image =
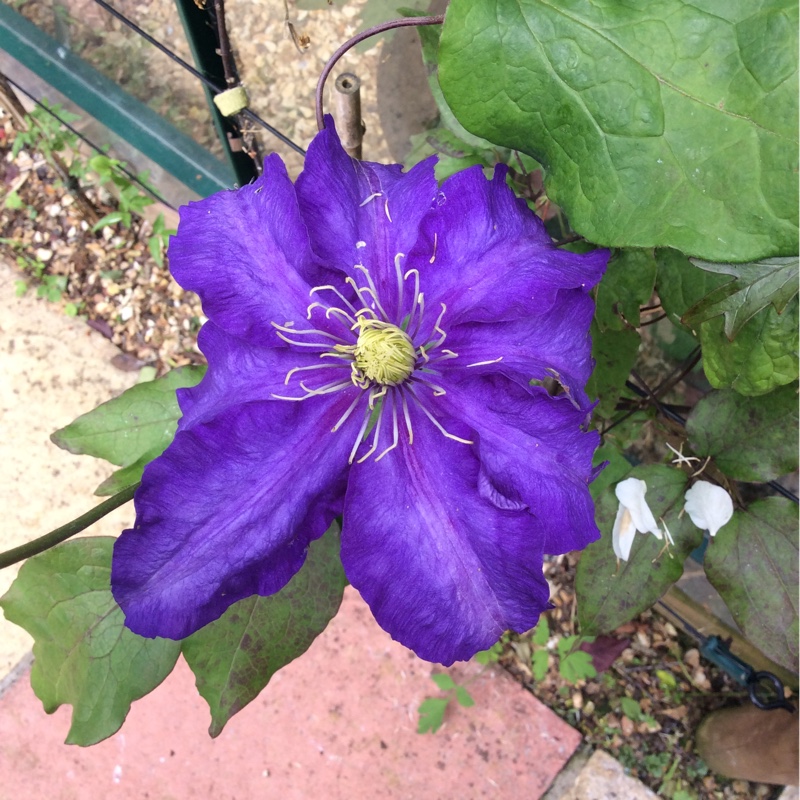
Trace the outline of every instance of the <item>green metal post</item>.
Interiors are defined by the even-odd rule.
[[[217,36],[211,25],[208,13],[193,0],[176,0],[176,5],[192,54],[197,69],[218,86],[226,86],[222,60],[219,54]],[[241,133],[235,121],[222,115],[214,104],[212,91],[206,85],[204,89],[217,132],[228,159],[240,185],[248,183],[259,175],[254,161],[244,150],[232,148],[232,142],[241,142]]]
[[[0,3],[0,48],[5,51],[112,131],[194,191],[203,196],[231,187],[238,178],[231,169],[146,106],[39,29],[4,3]]]

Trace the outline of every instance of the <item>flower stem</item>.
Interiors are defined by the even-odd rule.
[[[352,38],[339,47],[327,62],[320,76],[317,86],[315,98],[316,117],[318,128],[321,132],[324,128],[323,95],[326,80],[336,64],[346,52],[359,43],[373,36],[395,28],[442,24],[444,20],[444,15],[424,17],[410,17],[393,20],[371,27]]]
[[[112,496],[81,516],[62,526],[34,540],[4,552],[0,554],[0,569],[7,567],[32,556],[40,553],[62,542],[87,528],[95,522],[132,499],[140,484],[137,483]]]

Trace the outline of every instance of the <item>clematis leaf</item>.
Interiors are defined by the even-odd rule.
[[[687,429],[694,452],[701,457],[712,456],[717,467],[730,478],[742,481],[769,481],[798,469],[798,454],[795,434],[798,424],[798,408],[797,387],[790,384],[757,399],[745,397],[732,390],[712,391],[697,403],[687,419]]]
[[[612,548],[612,528],[619,504],[612,486],[604,492],[597,503],[596,519],[602,535],[600,540],[588,546],[581,556],[576,577],[576,592],[578,599],[578,615],[582,635],[607,634],[651,606],[681,576],[685,559],[700,543],[703,535],[686,516],[680,517],[687,481],[685,475],[673,468],[661,465],[634,468],[629,474],[647,483],[647,502],[657,520],[663,519],[676,543],[668,554],[664,549],[665,542],[650,534],[636,534],[629,560],[618,564]]]
[[[733,340],[745,324],[763,309],[771,305],[779,313],[783,312],[789,302],[798,292],[798,256],[786,258],[775,258],[747,264],[718,264],[694,260],[695,265],[705,271],[723,275],[733,276],[734,280],[725,283],[714,290],[687,311],[684,317],[687,324],[693,327],[722,314],[725,318],[724,331],[727,338]]]
[[[797,669],[798,651],[798,536],[796,506],[782,498],[768,498],[754,503],[745,511],[736,511],[731,521],[721,529],[706,551],[704,562],[708,579],[721,595],[745,636],[775,662],[793,671]]]
[[[181,414],[175,393],[176,389],[194,386],[202,380],[206,366],[188,366],[173,370],[160,378],[133,386],[117,397],[102,404],[51,435],[51,440],[59,447],[75,454],[95,456],[123,468],[99,486],[95,493],[102,496],[113,494],[138,482],[147,463],[162,453],[173,439]]]
[[[693,306],[726,281],[725,277],[701,269],[693,264],[683,253],[667,248],[662,248],[655,251],[655,257],[658,267],[656,288],[664,310],[671,322],[688,330],[692,330],[683,320],[683,316],[689,308]]]
[[[632,327],[637,328],[640,323],[640,306],[646,304],[653,292],[657,268],[652,250],[644,250],[627,248],[617,250],[609,262],[606,273],[597,288],[596,303],[596,320],[601,330],[621,330]]]
[[[182,653],[195,675],[198,690],[209,705],[212,719],[209,732],[212,737],[218,736],[230,719],[256,697],[277,671],[304,653],[338,611],[346,582],[339,556],[339,526],[335,522],[324,536],[311,544],[304,566],[279,593],[267,597],[251,596],[233,605],[217,620],[207,625],[182,642]]]
[[[475,150],[491,151],[497,148],[493,143],[471,133],[459,122],[444,97],[439,83],[438,62],[441,27],[435,24],[434,26],[420,26],[417,30],[422,46],[422,56],[428,75],[429,86],[440,115],[440,125],[451,133],[465,145]]]
[[[109,536],[71,540],[28,560],[9,590],[0,600],[0,604],[7,619],[28,631],[34,638],[31,686],[49,714],[65,703],[72,705],[72,720],[66,743],[86,746],[94,744],[114,734],[123,724],[132,703],[157,687],[172,670],[180,653],[180,643],[165,639],[143,639],[124,627],[124,615],[111,596],[110,585],[111,556],[114,539]]]
[[[603,463],[608,462],[603,470],[590,484],[590,491],[595,501],[607,487],[615,485],[626,477],[633,467],[617,446],[608,440],[595,451],[592,465],[596,467]]]
[[[451,0],[441,35],[439,78],[446,100],[466,129],[502,146],[522,150],[540,161],[548,172],[547,195],[564,209],[574,229],[597,244],[621,247],[669,246],[708,260],[748,260],[797,253],[797,6],[789,0],[778,0],[767,7],[716,0],[702,8],[685,0],[667,0],[658,4],[599,4],[584,0],[555,3],[550,0]]]
[[[620,330],[608,330],[601,332],[596,322],[593,321],[591,330],[592,342],[592,356],[596,363],[594,371],[587,385],[587,395],[599,398],[599,403],[595,411],[597,415],[607,417],[613,414],[618,400],[624,389],[625,384],[636,359],[640,343],[640,335],[635,329],[627,328]]]
[[[480,150],[467,145],[449,130],[441,125],[410,137],[412,148],[403,161],[408,169],[431,155],[437,155],[435,171],[436,178],[440,183],[452,175],[471,166],[478,165],[489,168],[496,162],[496,158],[490,158],[486,151]]]
[[[700,325],[700,337],[702,346],[704,371],[711,385],[718,389],[730,387],[743,395],[754,396],[767,394],[777,387],[793,382],[798,378],[798,301],[795,297],[781,315],[771,307],[764,308],[744,325],[732,343],[725,335],[722,316],[712,319]]]

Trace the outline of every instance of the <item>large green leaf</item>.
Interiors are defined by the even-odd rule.
[[[796,506],[783,498],[769,498],[752,504],[745,512],[737,511],[730,522],[721,529],[706,551],[704,562],[707,576],[722,597],[745,636],[775,662],[796,673],[798,666],[798,532]]]
[[[703,533],[692,524],[687,515],[680,516],[687,479],[681,471],[661,464],[634,468],[628,476],[644,480],[647,485],[646,499],[656,519],[663,519],[676,543],[670,553],[662,552],[665,543],[649,533],[636,535],[629,560],[618,563],[612,548],[612,530],[619,503],[611,486],[603,493],[596,506],[596,520],[603,538],[587,547],[581,555],[576,577],[576,590],[579,620],[582,634],[595,635],[608,633],[653,605],[682,574],[685,559],[700,543]]]
[[[626,381],[636,359],[641,340],[638,332],[634,329],[612,330],[600,331],[597,323],[593,321],[591,330],[592,342],[592,355],[596,362],[594,371],[587,385],[587,392],[590,397],[599,397],[599,403],[595,411],[598,416],[607,416],[613,415],[618,400],[624,389]]]
[[[124,722],[132,702],[151,692],[172,670],[180,652],[180,644],[166,639],[143,639],[125,628],[123,611],[116,605],[110,590],[110,572],[113,537],[96,537],[71,540],[28,560],[9,590],[0,600],[0,604],[7,619],[28,631],[34,638],[31,685],[47,713],[52,713],[64,702],[73,706],[72,721],[66,743],[88,746],[113,735]]]
[[[795,297],[780,315],[771,305],[759,312],[742,327],[734,341],[729,341],[725,334],[723,317],[716,317],[700,325],[700,337],[703,353],[703,367],[709,382],[716,388],[732,388],[742,394],[750,396],[762,395],[798,379],[798,301]]]
[[[724,277],[701,269],[693,264],[685,255],[674,250],[665,248],[656,250],[655,255],[658,266],[658,273],[656,281],[656,288],[663,307],[671,322],[691,330],[683,321],[683,317],[687,310],[693,306],[717,287],[726,282]]]
[[[173,439],[181,414],[175,393],[176,389],[194,386],[201,380],[205,371],[205,366],[189,366],[172,370],[161,378],[136,385],[119,396],[102,404],[51,435],[52,442],[71,453],[89,455],[106,460],[125,469],[118,471],[98,488],[97,495],[111,495],[139,481],[144,467],[148,462],[162,453]]]
[[[206,626],[183,641],[183,654],[195,675],[198,690],[209,704],[212,720],[209,732],[211,736],[218,736],[230,718],[255,698],[278,670],[305,652],[338,611],[346,582],[339,556],[339,528],[335,523],[324,537],[311,545],[305,565],[280,592],[269,597],[251,596],[231,606],[222,617]]]
[[[622,330],[627,327],[638,327],[640,322],[640,306],[646,304],[652,294],[656,277],[657,267],[652,250],[623,249],[615,252],[609,263],[605,274],[597,289],[596,300],[596,320],[601,330]]]
[[[788,303],[798,292],[798,257],[786,258],[776,258],[748,264],[717,264],[700,261],[693,262],[704,271],[733,276],[734,280],[726,283],[713,291],[690,309],[685,316],[685,322],[692,327],[721,314],[725,316],[724,333],[732,341],[745,324],[763,309],[772,305],[779,314],[784,310]]]
[[[797,253],[797,3],[785,0],[754,4],[724,0],[663,0],[658,3],[598,3],[587,0],[451,0],[441,37],[439,77],[445,98],[459,120],[471,132],[500,145],[524,151],[539,160],[548,171],[547,195],[564,209],[574,229],[597,244],[622,247],[668,246],[711,261],[742,261]]]
[[[700,456],[712,456],[717,467],[728,477],[742,481],[769,481],[798,469],[797,433],[798,425],[798,398],[796,385],[789,385],[757,399],[745,397],[732,390],[711,392],[696,404],[687,421],[687,429],[694,452]]]

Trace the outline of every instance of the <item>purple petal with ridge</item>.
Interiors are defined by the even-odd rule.
[[[209,368],[202,381],[194,387],[178,390],[179,403],[183,416],[179,422],[180,429],[210,421],[225,409],[256,401],[272,400],[274,395],[299,397],[307,393],[299,387],[300,380],[312,388],[339,379],[350,380],[349,362],[320,359],[319,353],[301,348],[275,348],[255,345],[244,339],[230,335],[210,321],[202,327],[198,337],[198,345],[208,360]],[[294,368],[321,366],[325,368],[302,371],[292,376],[287,385],[286,376]]]
[[[558,554],[582,548],[600,537],[594,519],[594,505],[587,485],[595,477],[591,459],[600,440],[597,431],[584,432],[581,427],[586,415],[584,411],[575,408],[566,397],[551,397],[541,388],[524,389],[501,376],[478,377],[456,384],[441,380],[447,393],[437,399],[437,410],[456,415],[475,432],[481,468],[479,487],[481,494],[499,508],[528,509],[535,519],[535,526],[543,553]]]
[[[169,268],[179,285],[200,295],[205,314],[220,327],[232,334],[246,337],[255,344],[283,346],[270,323],[305,320],[305,309],[310,302],[307,278],[312,262],[307,230],[300,214],[294,188],[279,157],[273,154],[265,159],[263,174],[253,183],[234,191],[224,191],[181,208],[178,234],[169,243]]]
[[[405,173],[400,165],[384,165],[352,159],[342,148],[330,117],[326,117],[326,127],[310,144],[303,171],[297,181],[297,194],[304,218],[308,223],[312,249],[322,264],[354,278],[359,274],[354,264],[362,264],[369,269],[388,317],[397,321],[398,286],[395,258],[399,252],[408,256],[417,239],[421,220],[430,210],[439,190],[434,173],[434,159],[427,159]],[[404,273],[408,268],[405,259],[400,259],[400,266]]]
[[[452,176],[443,183],[437,209],[423,219],[420,238],[409,259],[408,264],[419,269],[426,299],[435,305],[446,303],[449,324],[461,322],[496,322],[547,311],[554,303],[559,290],[576,288],[588,292],[602,277],[609,255],[605,249],[581,255],[555,248],[543,224],[505,184],[506,168],[496,166],[493,180],[485,179],[481,167],[475,166]]]
[[[396,639],[427,660],[446,664],[471,658],[475,652],[492,646],[507,628],[523,631],[533,627],[548,601],[548,588],[542,574],[542,550],[534,519],[525,512],[502,511],[478,495],[477,486],[479,465],[470,446],[446,438],[417,410],[413,414],[414,446],[403,436],[398,447],[377,462],[370,460],[352,467],[347,491],[342,534],[342,561],[348,578],[365,599],[379,624]]]
[[[580,290],[561,290],[556,296],[555,302],[547,312],[520,317],[509,322],[466,324],[453,326],[447,330],[447,346],[458,353],[458,358],[442,362],[441,369],[449,375],[455,372],[471,375],[500,373],[527,387],[532,379],[556,378],[575,403],[586,411],[593,405],[584,390],[593,368],[589,327],[594,314],[594,301]]]
[[[253,594],[269,595],[281,589],[303,564],[309,542],[321,536],[342,508],[348,466],[346,462],[361,420],[353,417],[334,435],[330,430],[359,391],[355,389],[299,403],[277,401],[247,404],[224,410],[214,421],[180,431],[164,454],[147,466],[135,500],[137,516],[135,528],[124,531],[115,544],[111,580],[113,594],[126,616],[126,626],[144,637],[184,638],[221,615],[233,602]]]

